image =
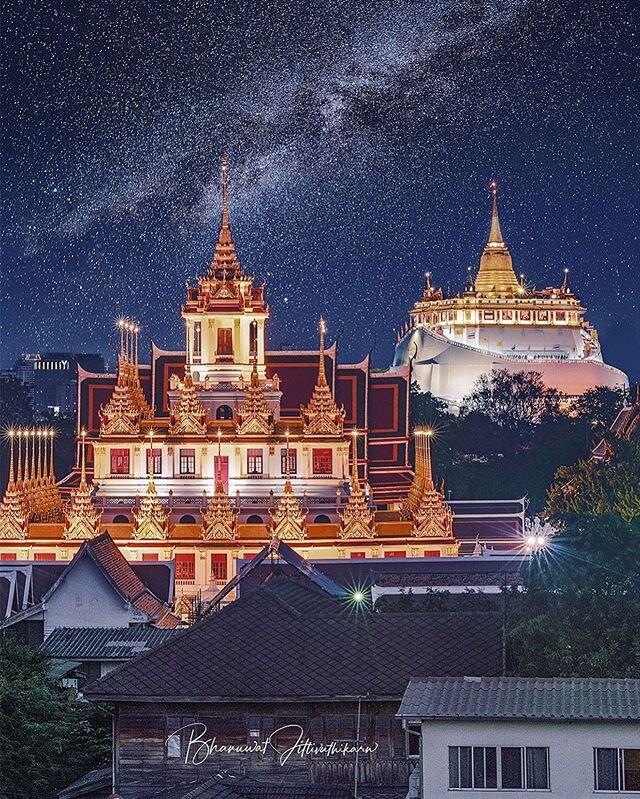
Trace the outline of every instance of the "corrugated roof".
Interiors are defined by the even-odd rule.
[[[116,628],[112,627],[84,628],[55,628],[39,648],[50,658],[68,658],[81,660],[94,659],[127,659],[148,651],[163,643],[182,631],[155,627],[132,626]]]
[[[570,720],[599,721],[640,721],[640,680],[628,679],[575,678],[466,677],[462,678],[435,677],[422,680],[411,680],[404,694],[398,715],[402,717],[431,719]]]
[[[211,701],[217,699],[369,696],[400,698],[410,678],[417,673],[442,673],[461,676],[466,673],[499,674],[501,670],[501,614],[492,613],[410,613],[382,614],[354,608],[347,602],[319,592],[318,588],[281,576],[269,581],[256,591],[243,596],[159,648],[130,662],[87,688],[85,694],[98,698]]]

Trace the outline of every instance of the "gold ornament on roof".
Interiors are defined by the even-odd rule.
[[[494,179],[489,186],[492,196],[492,217],[489,238],[481,256],[479,270],[474,283],[475,290],[478,294],[492,296],[512,296],[519,293],[520,286],[513,267],[511,255],[502,235],[498,213],[497,196],[498,190],[496,181]]]
[[[419,427],[414,432],[414,437],[416,444],[416,451],[420,450],[420,461],[423,471],[421,482],[421,492],[413,514],[413,535],[420,538],[442,539],[455,545],[456,540],[453,534],[453,513],[444,500],[444,484],[439,492],[435,487],[433,479],[431,457],[431,440],[433,433],[432,429]]]
[[[355,538],[371,538],[377,535],[375,520],[374,514],[367,504],[366,496],[360,484],[357,463],[357,430],[352,430],[353,452],[353,462],[351,480],[351,490],[345,508],[340,514],[340,537],[344,539]]]
[[[344,408],[338,409],[326,379],[324,339],[326,328],[325,321],[321,318],[319,323],[320,339],[319,366],[317,380],[308,406],[301,406],[301,413],[303,420],[303,432],[305,436],[341,436],[343,432],[343,426],[345,414]]]
[[[237,423],[236,427],[238,435],[270,435],[273,431],[273,415],[266,401],[264,393],[264,385],[260,382],[257,367],[257,358],[254,357],[250,384],[247,389],[246,396],[237,413]]]
[[[295,495],[291,481],[289,445],[289,431],[286,435],[286,452],[285,483],[283,491],[276,507],[270,511],[272,519],[270,528],[272,537],[281,540],[298,540],[306,538],[305,520],[308,512],[302,509],[301,504]]]
[[[222,474],[221,447],[221,431],[218,429],[218,455],[216,469],[215,491],[203,516],[203,522],[204,538],[208,540],[232,540],[236,538],[237,524],[237,512],[233,509],[228,495],[225,489]]]
[[[152,411],[146,400],[140,381],[138,339],[140,327],[129,320],[121,319],[116,323],[120,331],[120,352],[118,356],[117,379],[111,398],[106,407],[101,407],[99,411],[101,436],[134,435],[139,434],[141,418],[151,418]]]
[[[22,539],[26,538],[29,516],[24,504],[20,488],[16,483],[14,467],[14,441],[17,436],[16,430],[10,429],[8,435],[10,446],[10,453],[9,476],[6,492],[0,506],[0,539]],[[21,444],[19,441],[19,449]]]
[[[179,399],[176,407],[172,410],[170,418],[169,431],[171,435],[202,436],[206,435],[207,429],[207,413],[197,394],[189,367],[185,367],[185,379],[179,390]]]
[[[91,492],[86,479],[86,459],[85,455],[86,441],[86,430],[81,432],[81,473],[79,486],[76,492],[72,492],[72,499],[67,514],[64,532],[65,539],[91,539],[100,533],[100,527],[101,513],[95,509],[91,496]]]
[[[139,540],[149,540],[166,539],[168,535],[168,514],[165,510],[156,489],[154,479],[153,435],[151,432],[151,453],[148,485],[146,492],[140,504],[139,510],[133,512],[135,522],[133,532],[133,538]]]

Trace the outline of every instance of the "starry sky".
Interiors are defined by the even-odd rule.
[[[3,76],[1,364],[8,367],[21,351],[100,351],[113,363],[115,318],[122,313],[140,321],[144,342],[172,350],[184,346],[180,310],[186,283],[207,270],[220,221],[219,153],[229,152],[231,222],[243,269],[265,283],[271,310],[270,347],[315,347],[318,315],[326,315],[330,334],[341,330],[341,361],[359,360],[372,348],[377,366],[391,363],[395,332],[421,291],[426,269],[445,290],[461,291],[468,266],[476,267],[489,227],[489,179],[499,180],[502,228],[519,272],[538,288],[559,284],[563,267],[571,269],[571,283],[600,333],[605,359],[640,379],[639,272],[639,75],[637,5],[633,0],[423,0],[356,3],[352,0],[258,1],[14,0],[3,9]]]

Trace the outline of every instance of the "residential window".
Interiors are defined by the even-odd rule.
[[[195,582],[195,553],[177,553],[175,557],[176,568],[175,573],[175,579],[178,581],[182,581]]]
[[[150,474],[153,466],[153,475],[159,475],[162,471],[162,448],[146,448],[146,466],[147,474]]]
[[[180,474],[195,474],[196,470],[195,461],[195,449],[180,449]]]
[[[211,553],[211,579],[216,580],[227,580],[227,553]]]
[[[313,473],[315,475],[332,475],[332,450],[328,448],[323,448],[321,449],[313,449],[312,457]]]
[[[289,469],[291,474],[296,474],[297,470],[297,449],[289,449]],[[284,474],[286,473],[286,455],[287,451],[286,448],[281,448],[281,473]]]
[[[249,448],[247,451],[247,473],[250,475],[259,475],[263,473],[263,450],[260,448]]]
[[[595,748],[594,753],[594,786],[596,791],[609,791],[632,792],[640,791],[640,748]]]
[[[409,758],[418,758],[420,755],[421,727],[419,724],[408,724],[406,730],[406,752]]]
[[[127,448],[115,448],[110,450],[110,468],[111,474],[119,474],[128,475],[130,472],[130,450]]]
[[[493,747],[455,746],[449,748],[449,787],[479,789],[493,788],[510,789],[549,789],[549,770],[548,747]]]

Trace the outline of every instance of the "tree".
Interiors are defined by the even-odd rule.
[[[608,429],[620,410],[629,400],[629,392],[622,388],[612,388],[600,386],[588,390],[574,401],[571,410],[578,420],[585,422],[592,430],[594,435],[602,435]]]
[[[108,764],[109,760],[111,729],[109,714],[91,704],[77,700],[74,692],[59,689],[47,676],[47,660],[40,652],[16,643],[9,635],[0,639],[0,775],[0,799],[43,799],[69,784],[90,770]]]

